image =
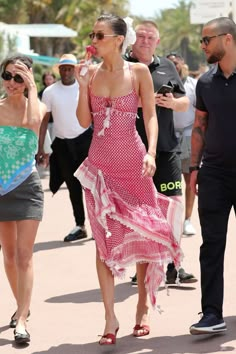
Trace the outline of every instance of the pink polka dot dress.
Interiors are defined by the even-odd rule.
[[[165,264],[174,261],[178,267],[182,255],[179,245],[179,240],[181,233],[182,207],[179,203],[157,192],[151,177],[143,177],[141,171],[146,150],[136,130],[135,124],[138,104],[138,97],[133,86],[131,93],[124,96],[112,98],[96,96],[89,92],[94,124],[94,133],[88,156],[75,173],[75,175],[80,181],[85,191],[86,203],[93,236],[97,246],[101,260],[105,262],[115,276],[123,277],[126,266],[139,262],[149,263],[147,269],[145,281],[152,305],[155,306],[157,291],[161,281],[165,279]],[[130,65],[131,81],[132,79],[132,71]]]

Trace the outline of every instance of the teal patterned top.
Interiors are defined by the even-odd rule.
[[[0,126],[0,195],[4,195],[14,189],[22,183],[31,173],[35,167],[35,155],[38,149],[38,138],[36,134],[31,130],[26,128],[11,126]]]

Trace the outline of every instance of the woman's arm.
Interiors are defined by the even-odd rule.
[[[155,102],[154,93],[153,83],[148,67],[144,65],[138,70],[139,82],[139,90],[142,107],[144,123],[148,142],[148,153],[155,157],[156,153],[158,134],[158,123],[157,119]]]
[[[43,108],[45,105],[40,102],[38,98],[36,85],[30,85],[30,87],[28,87],[28,97],[27,116],[27,121],[30,126],[37,126],[38,124],[38,128],[39,128],[45,112],[47,110]]]
[[[18,74],[23,78],[25,86],[28,92],[28,100],[26,116],[27,120],[27,125],[33,129],[38,131],[43,115],[43,113],[40,107],[41,107],[40,102],[38,98],[37,87],[35,82],[33,73],[32,68],[29,69],[26,65],[18,61],[17,61],[15,65],[17,69],[17,74]]]
[[[44,116],[42,116],[42,121],[40,126],[39,137],[38,147],[38,151],[36,155],[36,160],[38,164],[39,164],[46,161],[46,164],[48,164],[47,155],[48,155],[44,150],[44,144],[48,126],[48,123],[50,118],[51,112],[46,112],[47,108],[46,109],[46,105],[44,105],[45,109],[44,114]]]
[[[80,87],[78,104],[77,107],[76,111],[76,115],[80,124],[83,128],[87,128],[91,125],[92,121],[92,117],[90,109],[89,98],[88,88],[84,88]]]
[[[147,66],[143,64],[138,63],[136,66],[136,74],[139,84],[139,93],[142,107],[144,123],[148,142],[148,150],[143,163],[143,175],[149,176],[153,176],[155,172],[156,168],[155,160],[156,156],[157,143],[158,135],[158,124],[156,112],[153,83],[151,75]]]
[[[91,125],[92,121],[92,117],[90,105],[89,94],[89,80],[91,76],[91,67],[85,75],[81,76],[80,73],[81,69],[83,68],[83,64],[75,66],[75,76],[79,84],[79,98],[77,107],[76,111],[76,115],[80,124],[83,128],[87,128]]]

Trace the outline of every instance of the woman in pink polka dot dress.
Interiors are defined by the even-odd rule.
[[[97,269],[105,310],[105,317],[106,323],[103,335],[99,343],[105,345],[115,344],[119,324],[114,309],[114,276],[122,277],[127,266],[137,262],[138,292],[139,294],[136,315],[136,324],[132,334],[138,337],[149,333],[148,318],[148,293],[152,304],[156,306],[156,294],[161,281],[165,279],[164,264],[174,261],[178,266],[181,256],[181,251],[179,245],[179,239],[181,224],[181,208],[178,203],[156,192],[152,179],[155,169],[155,158],[158,128],[153,91],[152,80],[147,66],[139,63],[129,63],[123,60],[121,51],[127,28],[126,21],[114,15],[102,15],[98,19],[90,36],[98,56],[103,58],[102,62],[97,65],[91,65],[85,75],[80,75],[83,64],[78,65],[76,69],[76,77],[80,86],[80,93],[77,114],[81,126],[88,127],[93,121],[94,125],[94,133],[88,157],[75,173],[85,190],[86,203],[92,231],[97,246]],[[142,104],[147,134],[149,138],[149,148],[147,152],[135,128],[135,123],[139,99]]]

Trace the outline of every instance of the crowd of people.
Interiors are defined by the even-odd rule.
[[[150,334],[150,305],[155,309],[158,289],[161,283],[172,284],[198,281],[193,274],[185,272],[181,265],[182,261],[181,240],[182,234],[188,237],[197,233],[191,221],[195,195],[198,194],[198,207],[203,241],[200,251],[202,306],[203,318],[190,327],[190,334],[208,334],[225,332],[227,328],[223,318],[223,279],[224,257],[228,219],[231,208],[236,206],[234,198],[235,149],[234,128],[234,92],[236,49],[236,25],[231,19],[224,17],[217,18],[204,25],[202,31],[201,46],[207,61],[212,67],[197,80],[190,77],[188,67],[181,55],[172,52],[164,58],[155,54],[160,38],[158,27],[153,21],[143,20],[133,29],[131,19],[103,13],[95,22],[90,37],[99,62],[91,65],[82,60],[79,64],[74,54],[63,54],[58,62],[59,80],[50,72],[46,72],[43,77],[44,89],[38,94],[32,69],[32,60],[27,56],[18,54],[5,59],[0,66],[2,80],[6,95],[0,102],[0,241],[6,275],[16,301],[16,311],[10,319],[10,327],[14,329],[14,339],[17,344],[24,344],[31,341],[26,322],[30,314],[30,305],[33,283],[33,248],[39,224],[43,216],[43,191],[36,164],[49,164],[50,171],[49,184],[51,192],[56,193],[65,181],[67,187],[76,225],[64,238],[64,242],[76,241],[87,237],[83,191],[85,196],[87,212],[96,249],[96,265],[105,313],[105,326],[99,344],[103,346],[114,346],[119,328],[119,321],[115,309],[115,277],[122,277],[129,263],[136,264],[136,274],[131,281],[137,285],[138,295],[133,333],[134,338]],[[53,121],[52,152],[49,158],[44,144],[48,127]],[[182,219],[182,173],[185,183],[185,215]],[[226,113],[228,122],[227,127],[223,118]]]

